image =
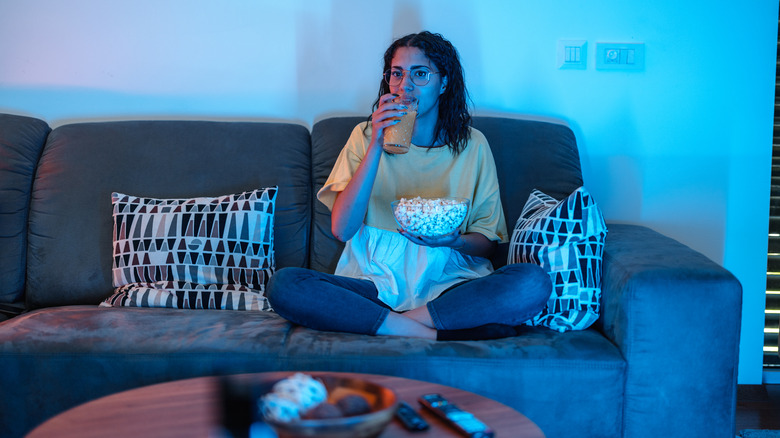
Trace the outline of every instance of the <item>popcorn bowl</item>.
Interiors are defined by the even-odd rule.
[[[419,237],[436,237],[450,234],[460,227],[467,215],[471,201],[465,198],[453,197],[425,198],[416,197],[414,198],[402,198],[391,203],[393,214],[397,224],[402,230],[411,235]]]

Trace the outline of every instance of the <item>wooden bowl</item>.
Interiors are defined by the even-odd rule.
[[[313,376],[324,384],[329,394],[329,400],[335,396],[350,394],[362,395],[369,403],[371,410],[367,413],[361,415],[323,419],[300,419],[287,422],[277,421],[271,418],[264,418],[264,421],[274,429],[280,438],[316,437],[321,438],[370,438],[379,436],[393,418],[398,406],[398,397],[393,390],[362,379],[338,377],[327,375]],[[271,391],[272,386],[278,380],[268,383],[261,395]]]

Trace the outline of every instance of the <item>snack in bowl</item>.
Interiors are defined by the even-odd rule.
[[[262,408],[264,416],[280,421],[288,421],[300,418],[302,413],[307,411],[325,401],[327,397],[327,390],[321,382],[303,373],[297,373],[290,377],[282,380],[273,385],[272,391],[262,397]]]
[[[414,236],[437,237],[452,233],[461,225],[467,215],[470,201],[465,198],[450,197],[432,198],[423,198],[418,196],[414,198],[402,198],[391,203],[393,214],[399,226],[406,232]]]
[[[309,436],[324,437],[378,437],[391,420],[397,407],[398,398],[392,390],[361,379],[343,377],[329,374],[312,376],[302,373],[296,373],[290,377],[269,383],[258,402],[260,414],[264,421],[274,429],[280,438]]]

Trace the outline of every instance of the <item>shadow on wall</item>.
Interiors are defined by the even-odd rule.
[[[588,177],[583,165],[583,176],[584,184],[590,190],[600,207],[607,221],[612,221],[615,217],[623,218],[620,222],[636,224],[642,222],[641,218],[643,191],[641,178],[643,171],[638,157],[626,154],[616,154],[614,155],[594,156],[588,157],[588,165],[587,173],[594,176]],[[609,198],[605,195],[599,197],[599,194],[609,194]]]
[[[295,89],[295,114],[315,122],[324,118],[342,116],[368,116],[381,79],[382,55],[393,37],[381,35],[391,34],[393,2],[370,7],[363,20],[356,22],[345,22],[344,18],[354,14],[353,6],[340,2],[329,2],[323,1],[296,15],[296,39],[293,46],[295,51],[296,76],[293,85]]]
[[[423,30],[436,31],[428,29],[423,29],[420,14],[419,2],[408,0],[397,2],[394,4],[392,28],[392,40],[396,39],[411,33],[416,33]],[[389,46],[389,41],[387,45]]]
[[[635,122],[636,114],[631,105],[631,100],[625,96],[622,101],[611,107],[594,106],[595,117],[591,119],[596,123],[591,123],[578,139],[582,164],[584,182],[599,203],[606,219],[618,218],[627,223],[641,223],[646,176],[640,153],[642,149]],[[587,138],[602,139],[599,144],[591,150],[587,147]]]
[[[630,100],[626,100],[608,108],[593,108],[597,112],[582,135],[575,131],[580,149],[584,183],[599,204],[607,221],[644,225],[695,248],[713,260],[722,260],[724,253],[724,239],[711,237],[721,235],[726,223],[728,201],[725,194],[718,190],[707,190],[708,187],[720,187],[729,176],[729,157],[724,155],[709,155],[682,143],[672,134],[650,140],[640,134],[637,128],[637,114]],[[586,141],[600,138],[600,143],[589,152]],[[680,218],[696,218],[696,224],[681,222]],[[697,233],[690,232],[693,227]]]
[[[297,39],[295,44],[297,72],[297,114],[315,121],[334,116],[369,116],[382,81],[383,55],[390,44],[399,37],[425,30],[441,34],[448,39],[459,49],[458,42],[451,39],[455,34],[463,38],[464,32],[468,40],[478,37],[474,29],[464,29],[464,24],[473,21],[466,19],[473,15],[469,6],[447,11],[446,20],[438,9],[428,8],[416,1],[400,0],[372,7],[362,22],[345,24],[343,18],[355,12],[338,2],[322,2],[317,4],[314,9],[297,16]],[[318,71],[331,76],[317,77]],[[452,31],[448,36],[448,28],[456,28],[457,32]],[[429,11],[437,15],[427,17]],[[443,26],[430,24],[442,22]]]

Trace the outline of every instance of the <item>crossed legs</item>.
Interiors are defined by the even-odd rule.
[[[271,305],[278,314],[291,322],[318,330],[349,332],[362,334],[403,336],[436,339],[438,331],[470,329],[489,324],[512,326],[519,325],[537,314],[549,298],[551,287],[549,276],[538,266],[529,264],[514,264],[505,266],[484,277],[463,282],[450,288],[428,304],[403,313],[395,312],[378,299],[376,289],[371,281],[338,276],[301,268],[286,268],[278,270],[270,280],[266,293]]]

